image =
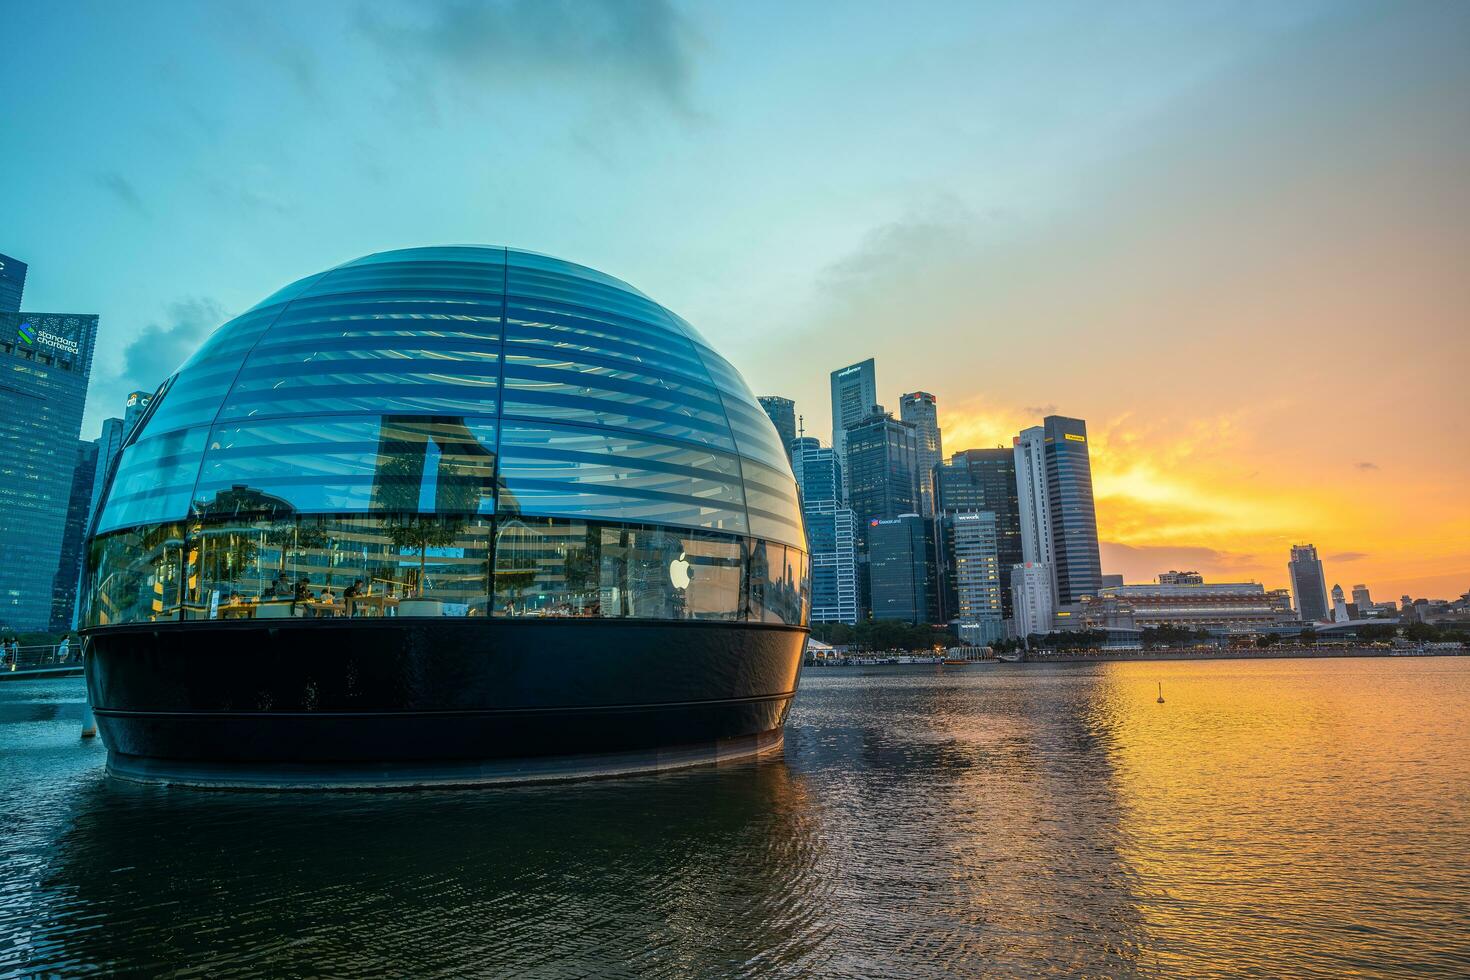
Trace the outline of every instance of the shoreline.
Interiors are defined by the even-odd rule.
[[[1470,656],[1470,649],[1400,653],[1387,648],[1355,647],[1350,648],[1318,650],[1303,648],[1253,651],[1237,650],[1181,650],[1127,651],[1034,655],[1023,661],[995,659],[974,662],[982,664],[1025,665],[1071,663],[1249,660],[1308,660],[1372,658],[1415,660],[1419,659]],[[947,666],[942,664],[852,663],[823,663],[809,662],[808,667]],[[969,666],[969,664],[954,664],[949,666]]]

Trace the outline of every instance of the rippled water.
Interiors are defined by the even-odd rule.
[[[1467,976],[1470,959],[1470,658],[810,670],[806,673],[781,759],[643,778],[530,788],[384,795],[259,795],[162,790],[107,781],[98,744],[79,742],[80,680],[0,682],[0,972],[177,972],[184,975],[321,974],[607,976],[826,975]]]

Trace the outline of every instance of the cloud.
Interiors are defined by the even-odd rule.
[[[689,114],[696,40],[688,23],[668,0],[506,0],[477,4],[464,0],[438,0],[413,6],[413,21],[384,18],[375,8],[363,7],[358,18],[360,30],[379,47],[385,59],[395,65],[399,87],[432,103],[437,82],[464,93],[466,82],[500,86],[553,85],[575,89],[603,99],[611,91],[652,97],[680,114]]]
[[[1377,464],[1370,461],[1363,461],[1355,464],[1357,469],[1365,471],[1375,471],[1381,469]]]
[[[1057,413],[1057,406],[1053,403],[1046,403],[1048,404],[1037,406],[1028,406],[1023,409],[1027,414],[1035,416],[1039,419]]]
[[[1337,554],[1326,556],[1325,561],[1346,562],[1350,562],[1357,561],[1369,558],[1370,554],[1359,552],[1343,552]]]
[[[147,216],[148,210],[132,182],[115,170],[98,175],[96,179],[98,185],[112,194],[121,202],[141,215]]]
[[[186,298],[169,305],[165,322],[148,324],[124,349],[121,379],[129,389],[153,389],[184,362],[208,335],[228,317],[217,301],[207,298]]]

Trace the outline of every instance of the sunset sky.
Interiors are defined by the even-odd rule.
[[[1328,585],[1368,583],[1376,599],[1457,595],[1470,587],[1470,3],[1449,2],[700,4],[527,0],[505,3],[9,4],[3,19],[12,40],[0,68],[0,251],[30,262],[26,308],[101,313],[102,327],[84,437],[135,387],[155,387],[212,328],[286,282],[373,250],[449,242],[507,243],[581,261],[627,280],[690,319],[739,366],[756,391],[794,397],[809,429],[828,437],[828,371],[874,355],[884,404],[915,388],[938,395],[946,450],[1000,444],[1050,411],[1089,420],[1104,569],[1141,582],[1170,567],[1285,586],[1288,546],[1312,541],[1325,559]]]

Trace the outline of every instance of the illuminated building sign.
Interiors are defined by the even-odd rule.
[[[29,322],[20,324],[18,331],[18,335],[21,340],[28,345],[34,344],[36,337],[36,332]]]
[[[62,337],[42,330],[36,336],[36,340],[42,344],[67,353],[74,354],[79,353],[79,343],[75,340]]]
[[[1086,440],[1084,436],[1077,434],[1067,433],[1063,435],[1067,441],[1084,442],[1084,444]]]
[[[841,378],[856,373],[860,370],[860,366],[853,366],[838,372],[838,377]]]

